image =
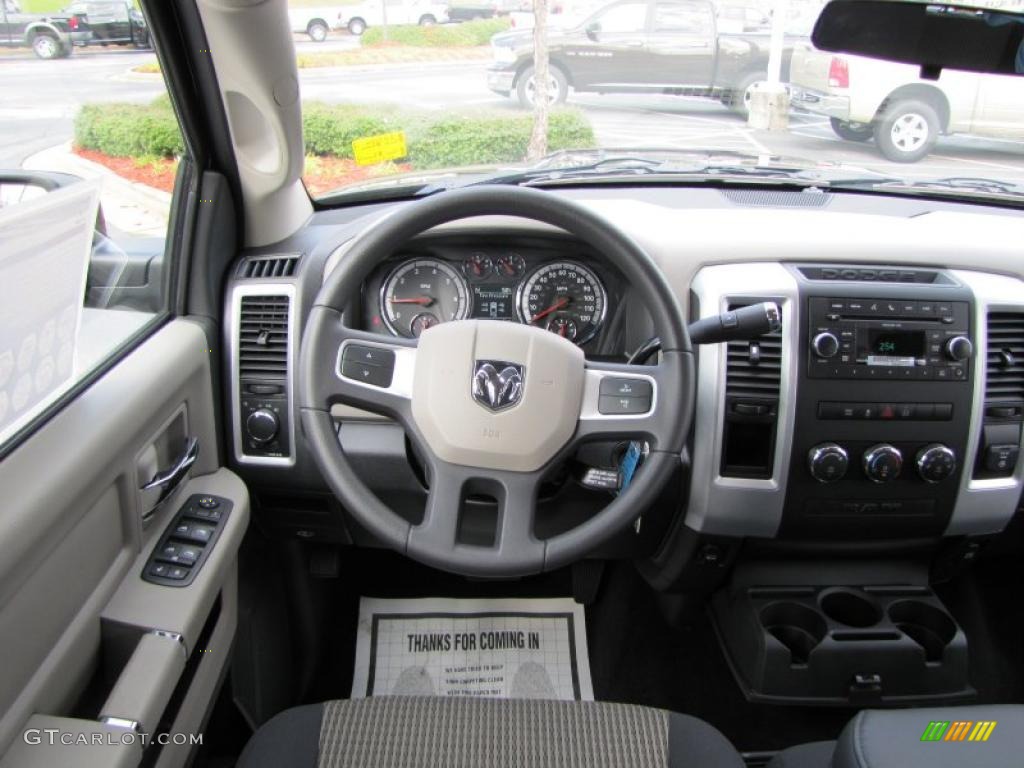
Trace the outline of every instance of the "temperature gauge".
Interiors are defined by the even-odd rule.
[[[510,279],[519,277],[524,274],[526,267],[525,259],[520,254],[513,252],[509,252],[497,257],[495,264],[495,271],[499,276]]]

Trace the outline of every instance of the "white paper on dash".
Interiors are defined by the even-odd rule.
[[[524,699],[593,700],[583,607],[568,598],[512,599],[458,599],[438,598],[386,599],[362,597],[360,607],[352,698],[391,695],[465,696]]]

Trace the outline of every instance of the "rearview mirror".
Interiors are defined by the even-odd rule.
[[[943,68],[997,74],[1024,74],[1024,53],[1021,48],[1024,31],[1024,14],[999,10],[990,10],[942,4],[893,0],[833,0],[823,8],[812,33],[812,42],[820,50],[852,54],[922,66],[922,77],[936,79]]]
[[[600,30],[601,32],[601,23],[596,21],[591,23],[585,28],[585,32],[588,38],[596,42],[598,41]]]

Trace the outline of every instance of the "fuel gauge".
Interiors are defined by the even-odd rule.
[[[492,270],[492,262],[490,258],[486,253],[480,252],[474,252],[465,258],[462,264],[462,270],[464,275],[471,279],[480,279],[488,276]]]

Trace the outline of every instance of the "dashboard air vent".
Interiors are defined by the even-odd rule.
[[[987,323],[987,335],[986,378],[985,399],[986,405],[1001,403],[1021,403],[1024,399],[1024,313],[1017,313],[993,311],[988,314]]]
[[[725,417],[720,471],[723,476],[754,478],[772,478],[780,394],[782,361],[782,336],[781,329],[752,341],[727,342],[726,350]],[[731,302],[728,309],[733,310],[761,301],[780,301],[777,299],[765,298]]]
[[[285,379],[287,375],[288,347],[289,297],[284,295],[249,295],[241,298],[238,347],[240,378]]]
[[[239,277],[245,279],[261,279],[291,277],[294,273],[299,260],[298,255],[283,255],[279,256],[257,257],[246,258],[239,271]]]
[[[727,344],[726,394],[727,398],[760,399],[777,400],[779,396],[782,350],[781,330],[764,336],[754,341],[732,341]],[[730,304],[729,310],[735,310],[748,305],[745,303]]]
[[[833,199],[832,195],[817,190],[813,192],[809,190],[799,191],[767,191],[759,189],[752,190],[736,189],[721,190],[722,195],[733,204],[748,207],[824,207],[830,204]]]

